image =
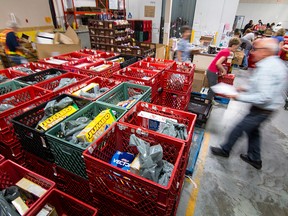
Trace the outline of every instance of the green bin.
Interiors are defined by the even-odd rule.
[[[13,80],[11,81],[5,82],[0,84],[0,95],[3,95],[16,90],[24,87],[28,86],[27,84],[21,83],[17,81]]]
[[[56,135],[61,129],[61,124],[58,125],[47,131],[46,134],[47,139],[50,146],[55,159],[55,163],[59,166],[77,175],[87,179],[86,168],[84,160],[82,155],[83,151],[87,148],[77,145],[71,143],[62,138],[58,138]],[[126,111],[124,108],[118,107],[111,105],[107,105],[100,102],[93,102],[82,109],[76,113],[72,115],[63,121],[64,122],[71,120],[75,120],[80,117],[87,117],[93,119],[102,111],[109,108],[116,111],[116,117],[117,121],[124,115]]]
[[[98,99],[97,101],[101,102],[107,105],[114,105],[118,107],[122,107],[117,105],[119,102],[127,100],[131,97],[140,93],[142,96],[136,100],[135,101],[129,108],[124,108],[128,110],[132,108],[136,103],[140,101],[149,102],[151,101],[151,87],[145,86],[140,85],[131,83],[123,82],[123,83],[119,85]]]

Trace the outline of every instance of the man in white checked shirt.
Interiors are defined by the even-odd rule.
[[[287,87],[288,82],[287,81],[288,77],[287,68],[283,61],[277,56],[278,50],[278,43],[273,39],[263,39],[259,40],[256,40],[253,45],[252,52],[254,58],[256,62],[256,68],[252,73],[249,84],[249,87],[245,89],[239,89],[238,95],[229,97],[236,100],[252,104],[250,112],[241,122],[237,124],[228,137],[227,141],[219,148],[217,147],[211,147],[212,154],[224,157],[229,157],[230,150],[245,131],[248,136],[248,153],[240,155],[241,159],[257,169],[261,169],[262,165],[260,149],[260,133],[259,129],[262,123],[270,117],[277,109],[281,107],[284,102],[283,93]]]

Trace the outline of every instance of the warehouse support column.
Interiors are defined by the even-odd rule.
[[[169,45],[170,32],[171,16],[173,0],[166,0],[165,7],[164,25],[164,29],[163,44],[165,45]]]

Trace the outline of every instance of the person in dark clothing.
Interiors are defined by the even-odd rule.
[[[24,52],[28,52],[28,50],[23,47],[20,46],[17,38],[15,34],[16,30],[17,32],[18,27],[17,23],[11,22],[10,21],[7,25],[7,27],[4,31],[0,33],[0,43],[2,43],[5,48],[5,52],[8,56],[10,60],[17,64],[21,64],[26,63],[28,62],[26,58],[25,57]]]
[[[247,29],[249,29],[253,27],[253,20],[250,20],[248,24],[246,24],[243,30],[243,35],[245,33]]]

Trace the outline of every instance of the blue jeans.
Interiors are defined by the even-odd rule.
[[[28,63],[28,60],[25,58],[21,56],[9,56],[9,59],[14,62],[14,63],[18,65]]]
[[[244,50],[244,56],[242,64],[243,67],[248,67],[248,58],[250,50]]]
[[[272,111],[268,111],[260,109],[256,107],[252,107],[249,114],[245,116],[243,120],[239,123],[236,126],[232,131],[229,136],[227,141],[223,146],[222,144],[222,149],[226,151],[226,152],[230,152],[232,148],[235,144],[238,139],[242,136],[245,131],[248,136],[248,155],[251,160],[260,161],[261,161],[260,142],[260,133],[259,129],[262,123],[270,117],[272,113]]]

